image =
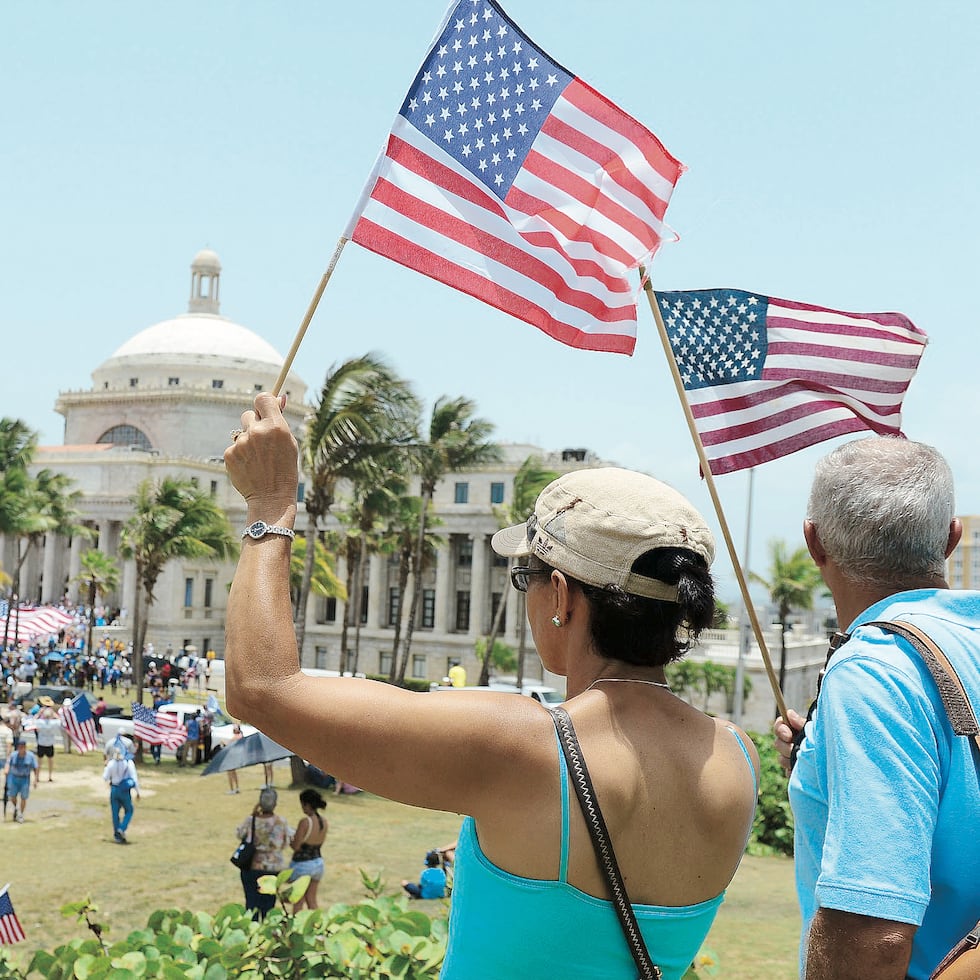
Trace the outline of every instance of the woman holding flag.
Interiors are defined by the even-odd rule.
[[[313,678],[299,670],[289,586],[290,548],[297,506],[297,446],[276,396],[259,394],[224,457],[232,480],[247,502],[249,525],[229,599],[226,652],[228,709],[317,766],[374,793],[408,804],[467,814],[460,833],[444,977],[488,980],[502,976],[608,978],[660,977],[679,980],[695,957],[744,851],[756,805],[758,756],[740,730],[700,713],[670,692],[664,670],[713,619],[712,537],[702,517],[680,494],[651,477],[611,467],[567,473],[541,491],[529,522],[497,532],[492,543],[497,553],[517,560],[510,573],[514,587],[527,594],[527,612],[537,652],[548,669],[567,678],[567,701],[553,712],[529,698],[495,692],[411,693],[390,685],[351,677]],[[485,926],[489,916],[505,913],[513,926],[505,939]],[[612,850],[618,858],[625,880],[595,856]],[[610,847],[599,843],[595,817],[601,807]]]

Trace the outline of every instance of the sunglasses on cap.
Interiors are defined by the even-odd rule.
[[[533,575],[551,575],[551,569],[543,568],[532,568],[526,565],[513,565],[510,570],[511,583],[516,590],[522,593],[527,593],[529,584],[529,577]]]

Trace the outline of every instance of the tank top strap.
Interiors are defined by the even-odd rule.
[[[555,734],[559,764],[560,784],[561,818],[560,862],[558,880],[564,884],[567,880],[569,845],[569,786],[566,761],[562,749],[558,733],[556,728]]]
[[[730,725],[725,725],[726,729],[734,736],[746,760],[753,778],[756,794],[758,794],[759,788],[759,775],[756,770],[754,764],[746,746],[738,730]]]

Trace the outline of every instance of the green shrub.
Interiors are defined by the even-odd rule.
[[[760,774],[759,799],[748,848],[749,853],[762,855],[774,854],[793,855],[794,829],[793,818],[787,795],[787,777],[778,761],[779,757],[773,743],[773,735],[749,732],[758,751],[760,759]]]
[[[445,954],[446,922],[409,908],[407,896],[381,897],[382,882],[362,876],[370,896],[355,905],[336,905],[328,910],[303,910],[294,916],[285,911],[285,903],[295,901],[308,885],[307,877],[290,884],[288,870],[260,879],[262,891],[276,890],[282,903],[258,923],[240,904],[227,904],[215,914],[167,909],[152,912],[145,929],[133,931],[124,939],[109,943],[103,926],[93,919],[98,910],[90,901],[66,905],[61,912],[84,919],[95,938],[76,939],[52,951],[36,951],[25,973],[13,968],[0,951],[0,980],[27,980],[38,976],[50,980],[133,980],[146,977],[167,980],[245,980],[322,978],[436,980]]]

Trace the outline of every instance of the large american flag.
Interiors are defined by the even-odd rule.
[[[64,702],[57,712],[62,726],[72,743],[81,753],[98,748],[97,733],[94,717],[84,693],[77,696],[72,700]]]
[[[17,916],[8,893],[9,885],[5,885],[0,891],[0,945],[9,945],[25,939],[25,934]]]
[[[754,466],[837,436],[869,429],[879,434],[901,434],[901,403],[928,339],[907,317],[898,313],[848,313],[732,289],[656,293],[670,342],[712,473],[716,475]]]
[[[156,711],[134,701],[132,707],[135,737],[151,745],[160,744],[169,749],[178,749],[187,739],[187,730],[176,715],[168,712]]]
[[[675,183],[684,169],[650,131],[545,54],[517,26],[494,0],[461,0],[452,7],[403,104],[344,237],[455,288],[532,324],[569,346],[631,354],[635,345],[637,288],[628,272],[649,260],[664,238],[675,238],[663,219]]]

